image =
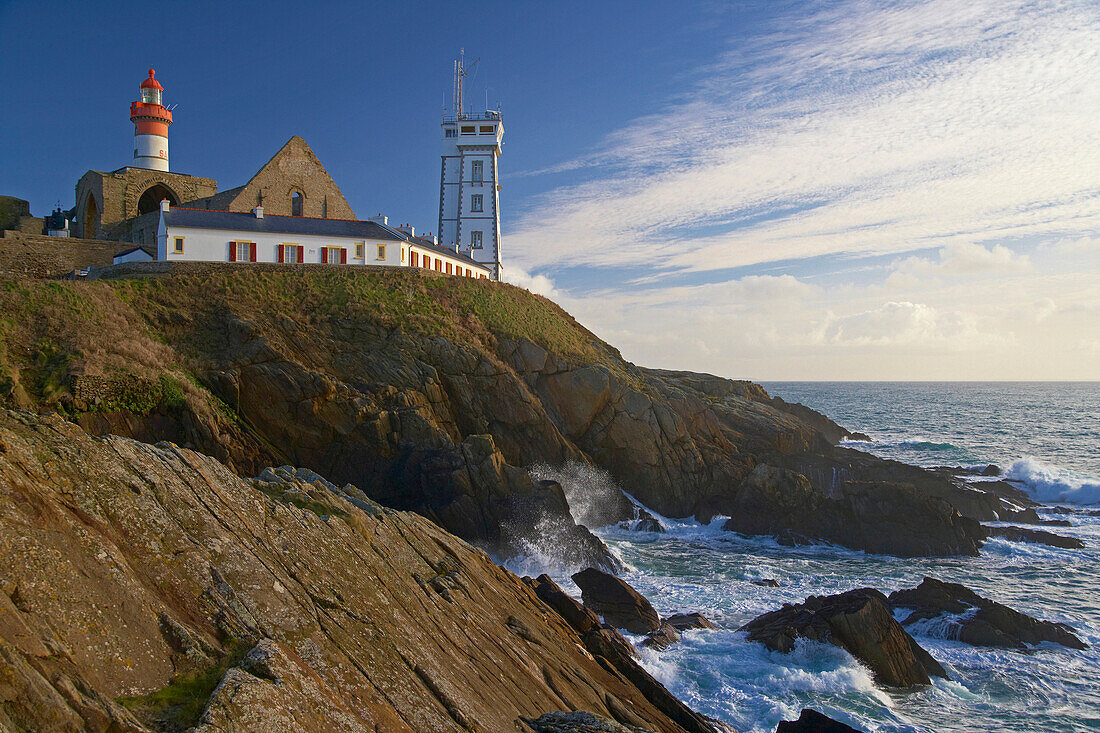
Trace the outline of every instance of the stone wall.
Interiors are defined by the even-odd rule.
[[[88,171],[76,185],[76,205],[74,219],[74,234],[87,238],[107,238],[130,241],[130,219],[141,214],[138,205],[142,195],[149,189],[159,185],[168,190],[170,202],[174,205],[213,195],[218,189],[214,179],[163,171],[127,167],[112,172]]]
[[[114,241],[110,241],[57,237],[13,231],[4,231],[0,237],[0,276],[18,276],[40,278],[56,277],[84,267],[102,267],[112,265],[114,253],[130,248],[130,244]]]

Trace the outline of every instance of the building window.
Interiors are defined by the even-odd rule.
[[[483,212],[483,195],[478,194],[472,196],[471,201],[471,211],[476,212]]]
[[[472,125],[467,126],[462,126],[461,131],[463,135],[472,134],[476,134],[476,127]]]
[[[294,244],[287,243],[279,245],[279,261],[286,263],[297,263],[301,261],[299,246]]]
[[[419,253],[414,250],[410,255],[411,261],[410,263],[412,267],[419,267]]]
[[[174,244],[173,253],[180,254],[184,252],[184,237],[174,237]]]
[[[457,129],[453,127],[446,127],[445,130],[445,137],[450,138],[457,137]]]
[[[346,264],[346,248],[335,246],[326,246],[321,248],[321,262],[329,264]]]
[[[426,253],[424,256],[424,268],[429,269],[431,269],[431,258]]]
[[[406,261],[406,248],[402,246],[401,253],[401,261],[403,265]]]
[[[483,170],[483,161],[477,160],[472,162],[472,182],[479,183],[483,182],[484,173]]]
[[[452,274],[452,264],[448,261],[446,264],[446,272],[448,275]]]
[[[360,260],[363,260],[365,257],[365,243],[355,243],[355,257]]]
[[[249,242],[238,241],[236,244],[236,262],[247,262],[251,261],[250,253],[251,247],[251,243]]]
[[[386,256],[385,245],[380,243],[377,247],[377,260],[385,260]]]
[[[474,249],[481,249],[483,245],[482,235],[482,231],[471,231],[471,247]]]
[[[291,216],[303,216],[303,208],[304,198],[300,192],[294,192],[291,197]]]

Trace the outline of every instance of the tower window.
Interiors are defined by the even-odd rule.
[[[472,161],[472,179],[474,182],[479,183],[483,181],[483,161]]]
[[[303,206],[304,200],[302,194],[299,192],[294,192],[291,197],[291,216],[303,216]]]
[[[483,245],[482,236],[482,231],[471,231],[471,247],[474,249],[481,249]]]
[[[489,132],[490,134],[494,132],[494,126],[480,126],[480,133],[484,134]]]
[[[483,212],[483,196],[479,194],[477,195],[473,195],[471,201],[471,211],[476,212]]]
[[[445,137],[450,138],[457,137],[457,129],[452,127],[447,127],[449,128],[445,128]]]

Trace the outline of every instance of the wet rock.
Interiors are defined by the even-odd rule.
[[[891,615],[886,597],[875,589],[863,588],[832,596],[811,596],[803,604],[786,606],[758,617],[740,629],[748,632],[750,641],[758,641],[775,651],[790,652],[799,638],[833,644],[846,650],[868,667],[880,684],[891,687],[906,687],[930,683],[929,675],[948,677],[940,664],[919,646]]]
[[[964,585],[944,582],[926,576],[917,588],[896,591],[889,596],[888,601],[895,609],[908,609],[912,612],[901,622],[906,626],[950,614],[959,616],[943,627],[946,637],[977,646],[1009,647],[1019,649],[1046,641],[1077,649],[1084,649],[1088,646],[1078,638],[1067,625],[1036,619],[996,602],[980,596]]]
[[[832,719],[812,709],[807,708],[802,710],[799,718],[795,721],[782,721],[777,725],[776,733],[862,733],[862,732],[845,724]]]
[[[661,624],[659,629],[649,634],[642,642],[643,646],[661,651],[680,641],[681,637],[679,630],[670,623],[666,621]]]
[[[1085,547],[1085,543],[1079,539],[1040,530],[1011,526],[1007,527],[984,527],[990,537],[999,537],[1016,542],[1028,542],[1037,543],[1064,549],[1081,549]]]
[[[764,579],[753,579],[748,581],[755,585],[762,587],[776,588],[781,587],[779,583],[776,579],[770,578]]]
[[[737,489],[737,494],[727,507],[730,517],[723,529],[750,535],[769,535],[789,544],[802,544],[822,540],[865,551],[903,556],[952,555],[958,554],[975,556],[984,537],[979,523],[961,515],[950,503],[907,484],[849,480],[826,486],[795,470],[760,463]],[[897,470],[908,476],[909,471]]]
[[[603,617],[607,623],[635,634],[647,634],[660,628],[660,618],[649,602],[626,582],[610,574],[594,568],[588,568],[571,576],[581,590],[584,605]]]
[[[712,622],[700,613],[696,612],[691,613],[675,614],[665,619],[664,622],[672,626],[679,631],[683,631],[695,629],[715,629],[716,627]]]
[[[639,509],[639,518],[634,521],[632,528],[633,531],[644,532],[665,533],[666,529],[659,520],[643,509]]]

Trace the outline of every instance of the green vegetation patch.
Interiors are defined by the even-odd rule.
[[[177,675],[168,685],[143,696],[118,698],[118,702],[128,709],[144,722],[161,731],[183,731],[197,724],[213,692],[228,669],[238,665],[250,648],[250,644],[234,641],[225,656],[211,666]]]

